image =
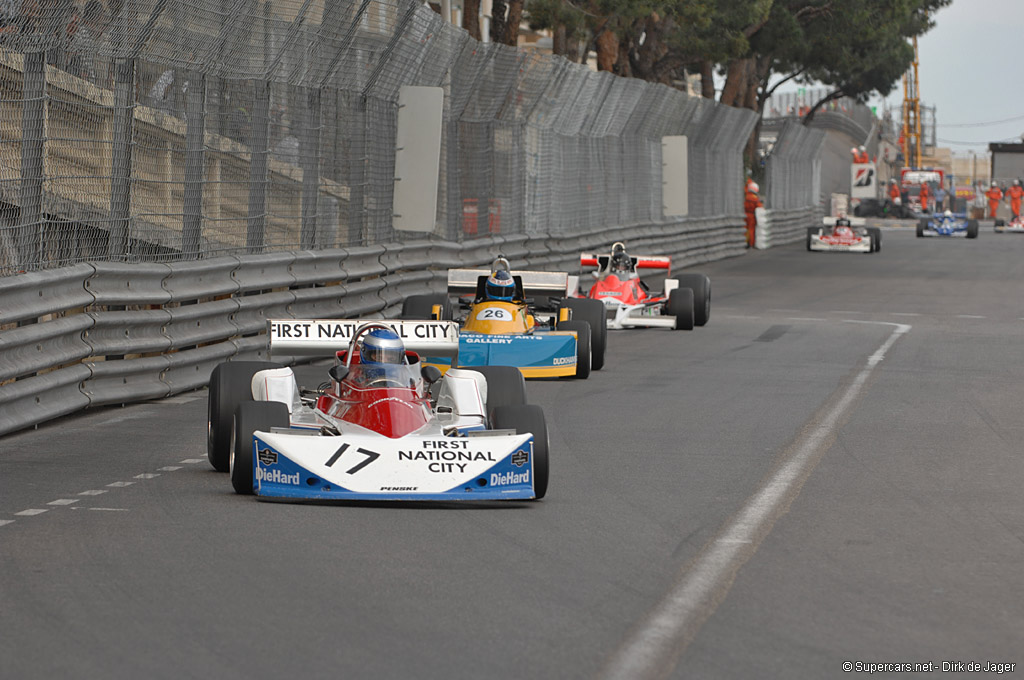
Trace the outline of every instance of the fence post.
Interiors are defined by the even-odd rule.
[[[120,57],[115,60],[114,71],[114,96],[112,142],[110,219],[108,258],[115,261],[126,259],[129,251],[130,197],[134,112],[135,74],[135,59]]]
[[[303,139],[301,159],[303,174],[301,247],[305,249],[315,248],[318,212],[320,156],[321,113],[322,88],[309,88],[306,93],[307,109],[306,116],[307,124]]]
[[[205,74],[193,70],[189,75],[190,86],[186,95],[186,105],[185,109],[186,121],[184,187],[182,227],[182,254],[187,260],[199,259],[202,234],[202,208],[205,167],[205,123],[206,79]]]
[[[44,170],[44,146],[46,103],[45,51],[25,53],[23,72],[22,146],[21,169],[20,214],[17,233],[17,250],[20,268],[27,271],[41,264],[43,224],[42,197]]]

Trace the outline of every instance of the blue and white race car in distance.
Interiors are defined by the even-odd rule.
[[[930,217],[920,219],[917,225],[916,232],[917,237],[934,236],[964,236],[971,239],[977,238],[979,231],[979,224],[977,220],[967,218],[966,213],[953,213],[948,210],[943,213],[935,213]]]
[[[236,493],[283,500],[527,500],[545,497],[548,479],[548,439],[544,415],[539,406],[525,404],[525,382],[517,368],[497,366],[450,370],[443,377],[436,368],[423,365],[414,349],[435,354],[455,354],[458,350],[458,325],[450,321],[269,320],[272,355],[334,357],[334,363],[318,390],[301,393],[291,368],[271,362],[240,361],[220,363],[211,374],[208,419],[208,456],[215,470],[228,471]],[[360,337],[375,329],[391,329],[403,339],[405,358],[385,364],[360,357]]]

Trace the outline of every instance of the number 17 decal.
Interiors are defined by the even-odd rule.
[[[364,454],[367,458],[347,471],[346,474],[354,474],[377,459],[382,454],[359,447],[356,452]],[[328,467],[332,467],[338,460],[350,447],[349,443],[344,443],[331,457],[325,464]]]

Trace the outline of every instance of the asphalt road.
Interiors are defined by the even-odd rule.
[[[809,254],[798,244],[699,267],[713,280],[713,318],[693,333],[653,329],[611,332],[606,368],[585,381],[531,381],[529,397],[547,410],[553,469],[543,502],[500,504],[280,504],[239,497],[205,459],[205,391],[123,408],[97,409],[0,439],[0,678],[70,678],[816,678],[845,676],[842,663],[934,663],[1008,663],[1024,673],[1024,361],[1024,238],[984,231],[978,240],[918,239],[905,229],[885,231],[881,254]]]

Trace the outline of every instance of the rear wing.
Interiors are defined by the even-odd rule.
[[[518,297],[549,296],[565,296],[569,294],[569,275],[565,272],[518,271],[512,272]],[[463,295],[472,294],[478,297],[483,297],[482,284],[490,274],[490,270],[484,269],[449,269],[448,274],[448,293],[452,295]]]
[[[334,356],[337,352],[348,348],[349,342],[359,327],[367,323],[382,323],[392,328],[402,340],[406,348],[423,356],[440,356],[457,357],[459,346],[459,328],[456,321],[424,321],[371,319],[337,320],[280,319],[268,321],[268,334],[271,354],[294,356]]]
[[[641,276],[649,272],[655,272],[670,275],[671,267],[671,258],[666,256],[655,256],[641,255],[639,256],[630,256],[634,267]],[[611,256],[607,254],[601,255],[583,252],[580,256],[580,266],[583,271],[594,269],[601,271],[607,270]]]
[[[866,218],[854,217],[840,218],[832,216],[827,216],[823,218],[823,225],[834,226],[838,219],[847,219],[851,226],[866,226]]]

